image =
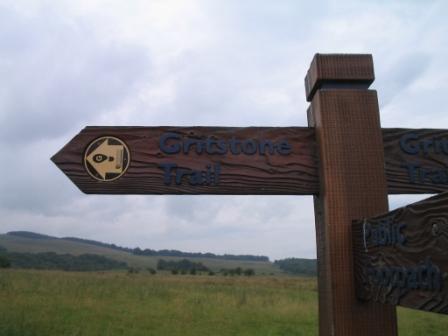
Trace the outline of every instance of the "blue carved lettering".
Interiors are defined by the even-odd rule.
[[[415,155],[419,153],[419,146],[410,142],[413,141],[417,140],[418,136],[414,133],[410,133],[402,136],[400,140],[400,147],[404,152],[408,154]]]
[[[175,133],[164,133],[160,138],[159,145],[159,149],[166,154],[176,154],[180,152],[181,150],[181,145],[177,142],[171,145],[167,144],[169,140],[181,140],[181,136]]]
[[[277,152],[282,155],[288,155],[292,152],[292,148],[290,144],[285,140],[283,141],[281,141],[277,146]]]
[[[409,267],[399,266],[392,266],[370,267],[366,268],[366,276],[371,285],[389,288],[396,288],[412,290],[437,291],[441,291],[443,288],[443,281],[442,274],[438,266],[432,263],[428,256],[425,260],[417,265]]]
[[[260,147],[259,152],[260,150],[260,155],[265,155],[266,151],[266,146],[268,149],[268,153],[271,155],[275,154],[274,153],[274,146],[272,142],[273,141],[267,140],[261,140],[260,143]]]
[[[242,150],[238,149],[238,146],[241,142],[233,137],[232,137],[230,141],[230,150],[232,154],[237,155],[241,153],[241,151]]]
[[[159,164],[159,168],[163,169],[164,171],[164,179],[163,177],[164,182],[166,185],[170,185],[171,183],[171,172],[172,170],[177,168],[177,166],[176,164],[168,163],[161,163],[163,164]]]
[[[401,166],[407,170],[409,181],[412,183],[417,183],[418,171],[419,165],[414,163],[406,163]]]
[[[242,145],[242,149],[245,155],[252,155],[256,153],[257,151],[257,145],[255,141],[250,139],[248,140],[243,141]]]

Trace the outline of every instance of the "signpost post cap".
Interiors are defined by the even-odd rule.
[[[373,59],[371,54],[322,54],[316,53],[312,61],[310,67],[305,78],[305,83],[306,99],[310,102],[318,89],[323,88],[354,88],[367,89],[374,80],[374,74]]]

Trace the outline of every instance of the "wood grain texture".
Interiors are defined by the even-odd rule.
[[[351,88],[360,87],[366,89],[374,80],[374,73],[372,55],[368,54],[315,54],[305,78],[305,88],[307,101],[311,101],[316,91],[324,86],[329,87],[338,86],[339,88],[344,85]]]
[[[360,299],[374,301],[434,312],[448,314],[448,193],[443,193],[436,196],[370,219],[357,221],[353,225],[353,248],[355,259],[356,293]],[[412,279],[412,271],[426,264],[429,260],[434,270],[438,269],[439,273],[429,278],[424,276]],[[396,227],[401,224],[400,236],[405,237],[405,241],[400,243],[386,239],[385,228]],[[371,271],[383,272],[382,281],[378,284],[378,274]],[[372,234],[382,232],[380,241]],[[427,286],[436,281],[440,281],[440,286]],[[387,270],[391,271],[390,275],[395,279],[390,278]]]
[[[308,128],[292,127],[277,128],[261,127],[233,128],[223,127],[86,127],[51,159],[84,193],[107,194],[268,194],[314,194],[318,188],[318,184],[315,156],[314,130]],[[290,155],[269,154],[263,155],[201,154],[191,151],[187,154],[167,155],[159,149],[159,137],[166,132],[178,133],[184,139],[204,139],[208,137],[227,140],[233,137],[243,140],[249,139],[279,141],[286,140],[293,147]],[[114,136],[124,141],[130,149],[130,165],[126,173],[115,181],[102,182],[94,179],[86,173],[83,163],[83,153],[93,140],[103,136]],[[220,181],[218,185],[189,185],[184,179],[180,185],[165,185],[163,180],[164,172],[158,164],[172,162],[183,168],[202,170],[209,164],[221,163]]]
[[[351,223],[353,219],[387,211],[387,189],[384,165],[384,156],[376,91],[336,89],[338,90],[317,90],[311,105],[314,118],[320,165],[320,188],[319,197],[315,198],[317,214],[316,218],[317,248],[319,255],[318,263],[320,304],[328,307],[320,309],[320,335],[341,335],[345,336],[364,335],[397,335],[395,308],[372,302],[359,302],[355,296],[351,242]]]
[[[329,237],[326,232],[325,218],[323,209],[324,203],[323,198],[319,195],[314,195],[313,198],[316,236],[317,271],[318,275],[317,279],[318,285],[318,296],[319,326],[320,335],[327,335],[332,332],[329,328],[328,321],[333,321],[333,306],[328,302],[332,302],[332,290],[331,281],[327,281],[331,278],[330,267],[326,267],[328,260],[330,260],[327,238]],[[309,127],[315,127],[315,122],[314,115],[311,104],[307,110],[307,119]]]

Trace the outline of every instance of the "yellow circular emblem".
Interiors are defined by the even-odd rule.
[[[124,142],[116,137],[108,136],[104,136],[92,141],[87,148],[84,155],[84,166],[89,175],[95,179],[101,181],[112,181],[121,177],[126,171],[130,162],[130,153],[128,148]]]

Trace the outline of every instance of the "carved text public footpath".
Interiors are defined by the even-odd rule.
[[[405,266],[401,265],[397,266],[384,265],[380,266],[371,266],[367,267],[367,276],[370,285],[395,288],[418,289],[432,291],[441,291],[443,282],[442,277],[439,267],[432,262],[430,257],[428,256],[416,265],[410,266]],[[405,234],[406,224],[402,222],[395,223],[393,216],[380,219],[376,225],[373,225],[367,221],[364,221],[363,226],[364,247],[366,252],[373,247],[399,246],[401,248],[406,248],[406,244],[407,238]]]

